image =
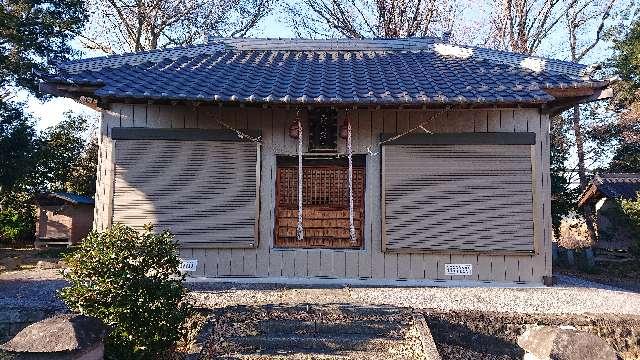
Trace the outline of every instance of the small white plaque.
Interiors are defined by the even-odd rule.
[[[195,272],[197,268],[198,260],[196,259],[181,259],[180,258],[181,262],[178,268],[179,271],[190,272]]]
[[[445,264],[445,275],[454,276],[458,275],[461,276],[468,276],[472,275],[472,264]]]

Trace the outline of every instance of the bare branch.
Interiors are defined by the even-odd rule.
[[[84,47],[90,50],[95,50],[100,51],[106,54],[114,54],[113,49],[109,45],[101,43],[96,42],[96,41],[85,36],[81,33],[75,33],[77,38]]]
[[[606,6],[600,19],[600,22],[595,33],[595,37],[590,44],[586,45],[576,56],[572,56],[574,61],[580,61],[590,52],[594,49],[601,40],[602,34],[604,30],[607,19],[611,16],[611,12],[616,0],[610,0]]]
[[[493,19],[491,22],[493,27],[488,43],[503,49],[530,54],[536,52],[542,43],[549,37],[551,33],[556,27],[563,14],[560,4],[560,0],[503,0],[500,6],[495,8]]]
[[[210,35],[221,36],[244,36],[256,28],[260,22],[271,12],[275,0],[105,0],[89,0],[92,11],[92,18],[81,40],[88,48],[113,53],[147,50],[165,47],[169,45],[189,45]]]
[[[288,6],[289,18],[292,25],[297,34],[310,33],[318,35],[325,34],[336,34],[350,38],[375,37],[393,38],[435,35],[452,28],[451,24],[456,14],[460,12],[460,7],[467,7],[465,2],[458,2],[456,6],[449,6],[449,0],[406,0],[402,1],[390,0],[302,0],[300,4]],[[302,13],[308,18],[299,18]]]

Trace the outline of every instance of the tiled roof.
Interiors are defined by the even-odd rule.
[[[598,191],[605,197],[612,198],[635,199],[639,190],[640,192],[640,174],[632,173],[611,173],[607,174],[596,174],[591,182],[596,186]]]
[[[369,104],[492,103],[544,103],[555,99],[543,90],[548,88],[603,87],[607,82],[593,80],[583,74],[585,65],[480,48],[451,45],[432,38],[347,40],[241,39],[213,39],[209,44],[67,62],[58,66],[58,73],[47,77],[47,82],[96,86],[95,96],[107,98],[274,103]]]

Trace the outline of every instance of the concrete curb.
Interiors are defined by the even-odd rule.
[[[424,317],[422,314],[414,314],[413,316],[415,325],[420,335],[420,340],[423,348],[424,360],[441,360],[440,356],[430,330]]]
[[[225,277],[215,278],[196,276],[189,276],[185,279],[185,283],[197,284],[197,283],[238,284],[257,284],[280,285],[300,285],[313,287],[330,286],[373,287],[421,287],[444,288],[478,288],[531,289],[539,289],[549,288],[541,283],[499,282],[489,281],[465,280],[416,280],[412,279],[400,280],[370,279],[346,279],[326,277],[313,277],[309,278],[295,277],[286,278],[278,277]]]

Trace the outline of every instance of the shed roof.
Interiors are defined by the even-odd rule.
[[[604,174],[595,174],[589,185],[580,197],[579,202],[579,206],[583,205],[591,199],[607,198],[628,199],[637,199],[637,192],[640,191],[640,174],[636,173],[606,173]]]
[[[607,87],[608,82],[594,79],[584,72],[587,67],[580,64],[476,47],[452,45],[435,38],[306,40],[302,39],[245,39],[211,38],[208,44],[71,61],[59,65],[55,74],[45,75],[46,83],[69,86],[91,90],[91,96],[103,99],[136,99],[145,100],[320,104],[456,104],[463,103],[514,104],[519,103],[542,104],[556,99],[546,91],[552,89],[587,88],[591,89]]]
[[[56,202],[61,202],[68,203],[76,205],[94,205],[94,199],[90,197],[74,193],[64,192],[54,192],[50,193],[42,194],[37,197],[37,202],[41,204],[45,204],[53,201]]]

